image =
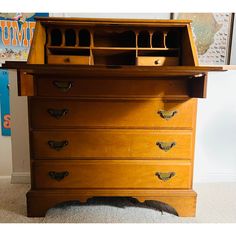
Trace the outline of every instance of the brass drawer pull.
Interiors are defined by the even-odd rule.
[[[69,110],[67,109],[53,109],[51,108],[47,110],[49,114],[53,117],[57,119],[59,119],[67,114]]]
[[[63,148],[69,144],[70,143],[66,140],[60,141],[53,141],[49,140],[48,143],[49,147],[58,151],[59,151]]]
[[[179,113],[178,112],[177,110],[171,111],[161,110],[160,109],[157,113],[163,118],[166,120],[168,120],[175,116],[175,114]]]
[[[156,172],[156,174],[155,174],[159,179],[163,181],[167,181],[176,175],[176,173],[174,172]]]
[[[70,81],[53,81],[53,85],[57,88],[61,90],[62,92],[66,92],[70,90],[72,86],[72,82]]]
[[[59,172],[53,171],[49,171],[48,174],[51,178],[57,181],[61,181],[63,179],[70,174],[69,173],[68,171]]]
[[[157,142],[156,145],[162,150],[166,152],[173,148],[176,144],[176,142]]]

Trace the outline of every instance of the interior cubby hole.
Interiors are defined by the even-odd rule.
[[[81,29],[79,32],[79,46],[83,47],[81,46],[87,47],[85,46],[89,47],[91,43],[90,34],[90,32],[86,29]]]
[[[179,51],[177,50],[138,50],[138,56],[158,56],[173,57],[179,57]]]
[[[164,37],[163,32],[157,31],[153,33],[152,38],[152,47],[155,48],[163,48],[164,46]]]
[[[120,65],[135,65],[136,61],[136,52],[126,52],[128,53],[123,53],[111,55],[101,56],[103,55],[94,55],[94,64],[101,65],[109,65],[113,66]]]
[[[128,31],[118,32],[112,31],[114,32],[106,31],[95,31],[94,34],[94,45],[98,47],[126,47],[135,48],[136,46],[136,36],[134,31]]]
[[[178,31],[170,31],[167,33],[166,40],[166,47],[169,48],[179,48],[180,46],[180,35]]]
[[[65,45],[68,46],[75,46],[76,44],[76,34],[74,30],[72,29],[66,29],[65,32]]]
[[[147,31],[141,31],[140,33],[139,31],[138,38],[138,47],[143,48],[147,47],[148,49],[150,46],[150,33]]]
[[[51,39],[51,46],[60,46],[62,43],[62,33],[60,29],[53,29],[50,31]]]

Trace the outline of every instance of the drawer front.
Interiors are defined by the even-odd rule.
[[[74,64],[89,65],[90,60],[90,56],[71,56],[65,55],[67,56],[55,55],[48,55],[47,60],[48,60],[48,64]]]
[[[163,189],[172,188],[190,188],[192,176],[191,169],[191,163],[188,161],[130,161],[115,160],[111,161],[102,160],[98,161],[36,161],[32,163],[33,173],[32,171],[34,187],[39,189],[50,188],[104,188],[148,188],[154,189],[159,188]]]
[[[156,80],[146,79],[139,79],[135,80],[129,79],[93,79],[89,78],[83,79],[69,78],[65,79],[58,77],[54,78],[42,77],[38,77],[37,80],[37,96],[57,96],[61,97],[68,96],[84,97],[82,96],[111,97],[158,97],[171,96],[188,97],[188,88],[189,84],[187,79],[160,79]]]
[[[193,137],[191,131],[162,131],[128,130],[103,130],[95,129],[93,130],[61,131],[38,131],[32,132],[33,156],[37,159],[83,159],[81,158],[90,159],[173,159],[191,159],[192,155]]]
[[[144,66],[175,66],[179,65],[179,58],[177,57],[158,57],[144,56],[141,56],[137,57],[137,65]]]
[[[113,100],[109,99],[105,100],[93,99],[82,100],[62,99],[53,100],[45,99],[30,99],[31,119],[32,128],[81,127],[96,127],[98,128],[103,127],[107,128],[109,127],[130,128],[141,127],[156,128],[160,127],[173,128],[177,128],[181,127],[186,128],[192,128],[194,122],[196,103],[196,99],[191,99],[184,102],[164,102],[160,100]]]

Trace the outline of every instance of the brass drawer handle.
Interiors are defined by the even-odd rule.
[[[175,114],[179,113],[178,112],[177,110],[169,111],[163,110],[159,110],[157,113],[163,118],[166,120],[168,120],[175,116]]]
[[[176,142],[157,142],[156,145],[162,150],[166,152],[173,148],[175,145],[176,147]]]
[[[69,144],[70,143],[66,140],[60,141],[55,141],[49,140],[48,143],[49,147],[58,151],[59,151],[63,148]]]
[[[70,90],[72,86],[72,82],[70,81],[53,81],[53,85],[57,88],[61,90],[62,92],[66,92]]]
[[[174,172],[156,172],[156,174],[155,174],[159,179],[163,181],[167,181],[176,175],[176,173]]]
[[[55,109],[51,108],[47,110],[49,114],[53,117],[57,119],[59,119],[67,114],[69,110],[67,109]]]
[[[50,177],[55,180],[58,181],[60,181],[65,178],[65,177],[69,175],[69,172],[67,171],[59,172],[53,171],[49,171],[48,173],[49,177]]]

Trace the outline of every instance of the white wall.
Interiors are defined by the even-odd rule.
[[[16,70],[9,70],[10,86],[10,99],[11,121],[11,127],[12,133],[11,131],[12,145],[12,172],[11,174],[13,183],[20,183],[29,182],[29,178],[30,174],[29,173],[30,166],[29,143],[28,118],[27,103],[27,97],[22,97],[18,96],[17,81],[17,75]]]
[[[197,125],[195,155],[195,167],[194,182],[236,181],[236,151],[234,142],[236,141],[236,92],[234,91],[236,87],[236,71],[229,71],[231,72],[210,73],[208,81],[208,95],[207,99],[199,99]],[[20,181],[26,182],[29,178],[29,166],[27,112],[27,104],[26,99],[16,95],[16,88],[15,75],[12,71],[11,76],[11,108],[13,128],[12,132],[13,162],[13,182]],[[99,17],[115,17],[119,18],[123,17],[138,18],[169,18],[169,14],[101,14],[95,13],[93,14],[64,14],[64,16]],[[63,14],[52,14],[55,16],[60,16]],[[0,175],[4,175],[1,172],[0,170]]]
[[[197,132],[196,136],[195,157],[195,173],[194,180],[197,182],[220,181],[236,181],[236,71],[229,71],[225,72],[215,72],[209,73],[207,98],[198,100]]]

